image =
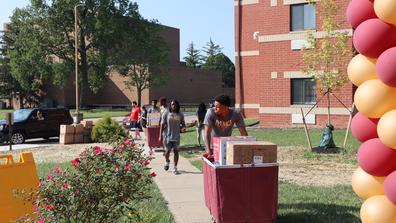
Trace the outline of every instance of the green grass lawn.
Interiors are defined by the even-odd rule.
[[[108,115],[111,117],[121,117],[129,113],[130,113],[130,109],[91,109],[93,110],[86,111],[82,111],[84,119],[85,118],[101,118],[107,115]],[[70,110],[71,113],[74,113],[74,110]]]
[[[158,188],[154,182],[151,189],[149,193],[150,199],[142,201],[138,204],[140,213],[142,218],[141,222],[148,223],[173,223],[174,221],[173,217],[170,211],[168,210],[167,205]],[[65,169],[71,167],[70,163],[41,163],[37,165],[37,170],[40,178],[46,178],[47,174],[51,172],[53,168],[58,167]]]

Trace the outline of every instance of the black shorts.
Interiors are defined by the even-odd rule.
[[[134,129],[139,128],[139,124],[138,121],[131,121],[130,123],[131,129]]]

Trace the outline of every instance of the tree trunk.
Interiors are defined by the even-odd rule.
[[[327,102],[328,106],[328,122],[327,122],[329,126],[331,124],[330,113],[330,93],[329,92],[325,93],[327,94],[327,100],[328,104]]]
[[[81,48],[80,54],[81,66],[81,70],[80,75],[81,73],[81,79],[79,92],[80,96],[80,108],[85,108],[87,105],[88,87],[89,89],[88,80],[88,66],[86,50],[86,46],[84,38],[83,31],[81,31],[80,34],[80,50]]]
[[[137,101],[139,108],[141,105],[141,101],[142,93],[142,89],[140,88],[136,88],[137,92]]]
[[[22,109],[24,108],[23,99],[22,95],[19,95],[19,108]]]

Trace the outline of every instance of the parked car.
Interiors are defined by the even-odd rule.
[[[34,108],[32,109],[21,109],[14,111],[14,121],[11,139],[13,144],[19,144],[24,143],[26,139],[37,138],[41,138],[48,139],[51,137],[59,137],[60,131],[60,125],[64,125],[72,124],[73,120],[70,114],[69,110],[65,109],[45,108]],[[0,142],[9,141],[9,126],[5,120],[0,120]]]

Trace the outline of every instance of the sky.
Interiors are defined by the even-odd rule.
[[[202,50],[211,37],[214,43],[220,45],[224,54],[228,56],[233,62],[235,58],[234,55],[234,1],[230,0],[136,0],[139,6],[139,11],[144,18],[151,19],[157,19],[159,23],[180,29],[180,53],[181,61],[186,55],[186,50],[192,41],[196,49]],[[24,7],[31,3],[29,0],[0,0],[2,6],[0,8],[0,23],[9,22],[9,18],[16,7]]]

